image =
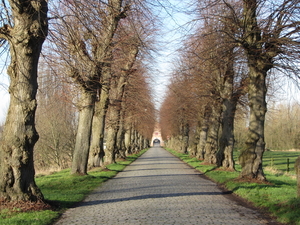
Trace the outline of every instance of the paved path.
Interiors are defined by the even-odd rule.
[[[85,199],[80,205],[65,212],[60,220],[55,224],[59,225],[64,224],[76,225],[74,224],[117,225],[121,224],[134,225],[147,225],[174,224],[178,225],[197,224],[205,225],[212,224],[234,224],[238,225],[247,224],[251,225],[260,224],[270,224],[261,217],[259,213],[253,210],[242,206],[228,198],[226,193],[222,193],[213,182],[203,178],[199,173],[162,148],[158,147],[153,147],[134,162],[128,166],[114,178],[106,182]]]

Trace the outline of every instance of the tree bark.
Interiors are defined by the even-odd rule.
[[[131,129],[130,142],[131,150],[132,154],[134,154],[136,149],[136,143],[135,139],[136,133],[134,126],[133,125]]]
[[[111,74],[110,70],[105,72],[107,73],[103,73],[103,82],[101,82],[101,90],[100,97],[99,101],[95,102],[95,113],[93,118],[92,135],[92,139],[90,148],[89,165],[90,168],[95,167],[104,166],[103,162],[105,153],[104,150],[104,141],[105,125],[106,115],[108,107],[109,100],[110,78]]]
[[[101,128],[100,128],[102,123],[101,118],[102,117],[98,115],[101,113],[99,107],[98,109],[98,104],[95,103],[95,110],[94,115],[92,121],[92,137],[90,145],[89,155],[88,164],[88,169],[90,169],[94,167],[99,167],[101,166],[101,162],[103,158],[104,154],[104,150],[101,155],[101,151],[100,143],[101,133]],[[103,146],[102,149],[103,151]]]
[[[265,114],[267,110],[266,103],[266,87],[265,82],[266,76],[266,72],[257,71],[259,70],[254,66],[260,64],[257,59],[250,59],[249,77],[250,79],[248,94],[249,98],[250,115],[248,132],[247,137],[246,144],[246,148],[241,153],[239,159],[242,169],[240,176],[242,178],[252,178],[260,180],[266,180],[265,176],[263,172],[262,164],[262,160],[263,154],[265,150],[264,131]]]
[[[190,124],[186,123],[184,125],[183,123],[182,131],[182,135],[181,152],[185,154],[189,153],[188,152],[189,138],[189,125]]]
[[[217,153],[217,166],[227,168],[225,169],[235,170],[234,165],[233,155],[234,141],[234,121],[239,92],[237,89],[235,94],[234,91],[234,79],[235,75],[233,65],[233,49],[229,49],[228,54],[228,58],[226,65],[225,75],[221,79],[222,83],[222,87],[220,93],[222,100],[222,114],[221,123],[222,131],[221,136],[219,142],[219,149]]]
[[[75,149],[74,149],[71,174],[87,175],[87,167],[89,154],[90,142],[92,124],[92,120],[94,112],[95,98],[96,93],[95,90],[87,90],[84,88],[82,88],[79,104],[79,119],[77,132],[76,139]]]
[[[212,110],[212,114],[210,118],[210,122],[209,127],[208,134],[205,146],[205,149],[204,162],[210,164],[216,164],[217,161],[216,156],[218,148],[218,142],[220,123],[220,108],[219,103],[215,103]]]
[[[119,127],[116,140],[116,146],[118,150],[119,157],[123,158],[124,160],[126,157],[125,139],[125,122],[124,117],[125,101],[124,96],[122,96],[121,109],[120,114]]]
[[[143,149],[149,148],[150,144],[149,146],[149,140],[145,138],[144,140]]]
[[[48,29],[47,16],[48,7],[46,1],[31,1],[11,0],[9,3],[11,7],[14,27],[7,26],[0,28],[0,37],[6,39],[9,43],[11,60],[7,72],[10,77],[10,85],[9,89],[10,97],[10,104],[0,144],[0,199],[11,201],[35,201],[43,199],[43,195],[35,183],[34,178],[33,148],[39,137],[35,127],[36,95],[38,86],[37,81],[37,74],[38,62],[43,43],[46,37]]]
[[[121,117],[122,103],[123,99],[124,101],[124,96],[125,86],[128,79],[128,75],[129,75],[136,59],[138,52],[138,47],[135,43],[131,45],[133,46],[129,46],[128,58],[125,64],[121,70],[119,77],[111,82],[111,86],[109,95],[110,101],[109,108],[109,112],[107,126],[107,137],[105,153],[104,162],[106,164],[115,163],[115,155],[117,151],[117,145],[116,147],[117,140],[117,136]]]
[[[199,143],[200,137],[201,128],[201,124],[199,120],[197,123],[197,125],[194,135],[193,140],[190,146],[189,154],[193,157],[197,157],[197,147]]]
[[[217,166],[219,167],[223,167],[228,169],[235,170],[233,157],[234,139],[234,119],[236,108],[236,102],[231,101],[233,100],[226,99],[223,103],[224,110],[223,111],[222,120],[221,125],[222,123],[222,131],[220,139],[219,150],[217,153]]]
[[[204,110],[204,115],[202,120],[200,123],[201,125],[199,137],[199,143],[197,147],[197,152],[196,157],[199,159],[204,160],[205,152],[205,147],[207,139],[209,126],[209,122],[211,114],[211,107],[207,105]]]
[[[143,143],[144,138],[139,132],[139,147],[138,151],[140,151],[144,148],[143,147],[144,141]]]
[[[94,39],[93,50],[93,55],[95,63],[95,67],[94,69],[98,75],[94,77],[94,79],[98,78],[100,83],[101,91],[100,101],[96,102],[97,106],[95,107],[97,110],[93,119],[93,127],[92,132],[93,132],[91,144],[89,148],[91,150],[89,158],[89,167],[98,166],[103,166],[102,159],[105,155],[103,147],[106,114],[108,106],[108,94],[110,86],[111,73],[112,53],[112,41],[118,26],[120,19],[125,18],[125,11],[128,10],[122,11],[122,0],[109,0],[107,6],[107,15],[103,19],[103,29],[95,34],[96,38]],[[89,150],[85,153],[89,154]]]
[[[132,137],[133,151],[133,153],[137,153],[138,151],[138,131],[134,128],[133,134]]]
[[[266,85],[266,81],[267,71],[273,67],[273,57],[275,56],[273,50],[274,45],[267,43],[266,44],[270,45],[270,49],[264,49],[264,47],[261,35],[261,31],[257,23],[256,12],[258,5],[257,0],[244,0],[244,33],[245,39],[243,45],[248,62],[249,74],[248,99],[249,97],[250,116],[249,125],[246,143],[246,147],[242,152],[239,158],[239,161],[242,167],[240,175],[241,178],[253,178],[259,180],[266,180],[265,176],[263,172],[262,163],[263,154],[265,149],[264,128],[265,115],[267,111],[266,100],[266,94],[267,90]]]
[[[131,147],[131,130],[132,130],[131,126],[127,125],[126,126],[125,131],[125,135],[124,139],[125,145],[126,155],[132,154]]]
[[[117,146],[119,157],[125,159],[126,157],[126,151],[125,147],[124,138],[125,132],[123,127],[122,120],[121,123],[119,125],[119,129],[117,135]]]
[[[123,93],[124,89],[125,82],[125,78],[124,76],[120,76],[118,80],[114,81],[113,85],[110,90],[110,99],[109,112],[107,124],[107,136],[105,154],[104,160],[105,164],[108,164],[115,163],[115,155],[117,151],[116,144],[116,140],[119,127],[118,128],[120,121],[121,101],[121,97]]]

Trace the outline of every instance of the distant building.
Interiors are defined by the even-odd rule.
[[[162,146],[164,145],[164,143],[162,139],[160,125],[158,124],[156,124],[153,134],[151,142],[151,146],[153,146],[155,144]]]

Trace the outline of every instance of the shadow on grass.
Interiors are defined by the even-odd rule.
[[[239,184],[241,185],[238,186],[233,188],[232,191],[233,192],[235,192],[240,189],[248,190],[252,190],[254,189],[258,190],[265,189],[270,187],[270,185],[259,184],[258,186],[258,184],[254,186],[246,185]],[[281,188],[278,186],[271,186],[274,188]]]
[[[274,205],[271,208],[270,206],[270,211],[276,212],[276,213],[285,223],[290,224],[299,224],[300,218],[300,198],[293,198],[288,201]]]
[[[219,167],[215,166],[211,169],[209,169],[204,172],[204,174],[208,174],[206,173],[211,172],[217,169]],[[200,168],[202,167],[200,166],[199,166]]]

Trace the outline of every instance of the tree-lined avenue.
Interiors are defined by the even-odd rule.
[[[136,224],[134,225],[155,224],[159,225],[166,224],[237,224],[235,225],[245,224],[254,225],[270,223],[261,214],[249,208],[243,206],[226,196],[232,194],[222,192],[216,184],[207,179],[197,171],[187,165],[161,147],[154,146],[126,168],[115,177],[102,185],[92,193],[81,203],[75,207],[66,211],[55,225],[80,224],[104,224],[108,225],[123,224]]]

